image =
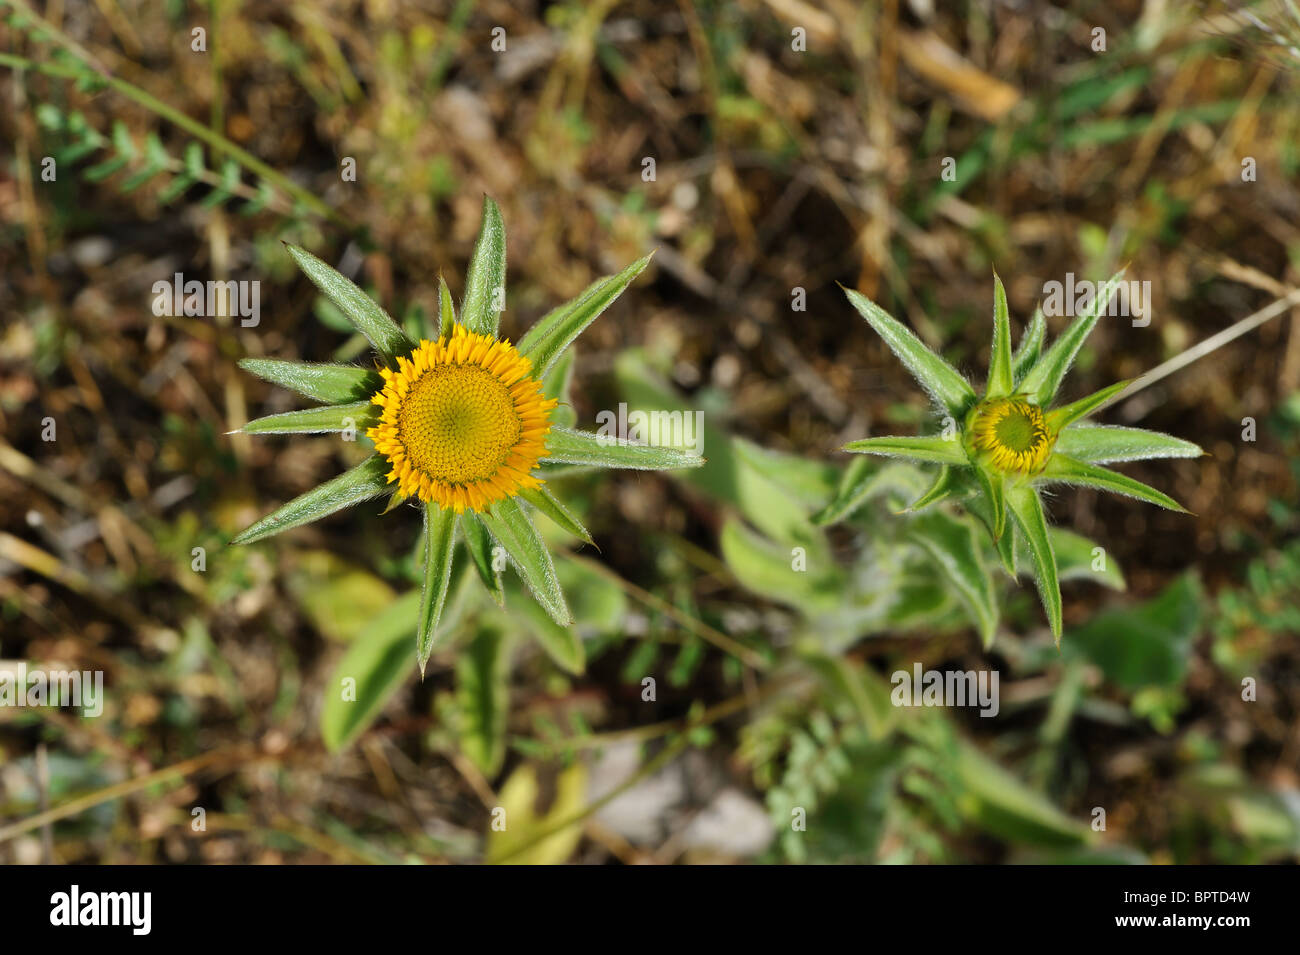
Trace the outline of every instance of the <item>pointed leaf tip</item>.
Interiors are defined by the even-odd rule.
[[[940,435],[921,436],[887,436],[857,440],[843,446],[845,452],[870,454],[906,458],[919,461],[949,465],[965,465],[969,462],[960,442]]]
[[[375,371],[351,365],[314,363],[258,358],[244,358],[237,363],[240,368],[267,381],[295,391],[307,397],[326,404],[338,404],[360,400],[377,392],[382,387],[383,379]]]
[[[990,367],[986,391],[986,398],[999,398],[1009,396],[1014,388],[1013,363],[1010,334],[1009,312],[1005,289],[995,270],[994,272],[995,288],[994,329]]]
[[[387,461],[378,455],[372,455],[359,465],[292,500],[246,529],[230,541],[231,545],[251,543],[319,519],[350,506],[380,495],[386,490],[388,485],[386,474],[389,469]]]
[[[481,228],[471,256],[461,308],[461,323],[472,332],[498,337],[500,316],[505,304],[506,272],[506,239],[504,223],[498,206],[492,198],[484,195]]]
[[[1179,513],[1190,513],[1171,497],[1141,482],[1115,471],[1073,459],[1057,451],[1052,454],[1046,467],[1038,479],[1041,484],[1055,482],[1090,487],[1136,498]]]
[[[572,623],[572,616],[559,583],[550,553],[532,521],[514,497],[508,497],[495,502],[490,513],[484,512],[479,517],[496,540],[505,550],[524,581],[537,600],[558,624],[565,627]]]
[[[450,577],[455,537],[456,515],[452,509],[439,508],[427,503],[423,508],[425,537],[424,560],[424,575],[417,635],[417,659],[422,675],[433,650],[438,622],[446,601]]]
[[[1056,560],[1041,499],[1032,485],[1022,484],[1007,490],[1007,504],[1028,546],[1041,599],[1048,617],[1049,625],[1058,646],[1063,628],[1063,611]]]
[[[518,350],[532,361],[535,376],[544,376],[576,338],[601,315],[646,268],[655,253],[651,252],[616,274],[597,280],[575,298],[559,306],[544,316],[519,339]]]
[[[950,365],[921,341],[914,333],[861,293],[841,286],[854,307],[869,323],[932,398],[959,419],[976,399],[976,395],[967,381]]]
[[[1078,422],[1067,427],[1058,435],[1056,452],[1086,463],[1097,464],[1163,458],[1190,458],[1206,456],[1207,452],[1194,443],[1158,432],[1120,426],[1094,425]]]
[[[1029,394],[1030,398],[1041,407],[1047,408],[1054,398],[1065,376],[1083,344],[1106,309],[1111,296],[1115,294],[1123,269],[1104,282],[1093,299],[1091,306],[1078,315],[1062,334],[1026,373],[1019,390]]]
[[[407,354],[414,348],[414,344],[397,325],[389,314],[352,281],[305,249],[286,243],[286,248],[299,267],[316,286],[370,342],[385,360],[391,364],[397,356]]]

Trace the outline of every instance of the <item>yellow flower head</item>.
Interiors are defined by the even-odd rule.
[[[973,409],[968,423],[967,440],[973,456],[978,455],[1000,471],[1025,475],[1035,475],[1046,466],[1056,438],[1047,424],[1040,408],[1018,396],[981,401]]]
[[[550,430],[549,414],[558,400],[544,398],[541,381],[531,376],[531,362],[508,343],[455,325],[451,336],[437,341],[422,340],[409,357],[398,357],[398,370],[381,369],[386,384],[371,400],[383,409],[380,423],[366,432],[391,465],[388,482],[398,482],[398,493],[462,513],[465,509],[484,512],[490,504],[542,483],[530,473],[547,451],[544,439]]]

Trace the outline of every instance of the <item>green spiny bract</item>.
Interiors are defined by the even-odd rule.
[[[1186,512],[1176,501],[1158,490],[1100,465],[1155,458],[1201,456],[1204,452],[1194,444],[1156,431],[1088,424],[1086,418],[1116,398],[1130,382],[1120,382],[1066,405],[1052,406],[1058,390],[1077,353],[1105,309],[1120,275],[1113,277],[1095,297],[1091,308],[1080,314],[1051,346],[1044,349],[1046,327],[1041,309],[1035,313],[1013,354],[1005,289],[995,273],[994,328],[991,365],[984,393],[979,396],[969,382],[904,326],[860,293],[845,289],[849,299],[928,392],[949,420],[941,435],[866,438],[844,446],[846,451],[906,458],[940,465],[934,484],[907,509],[914,512],[947,499],[960,501],[986,525],[1006,571],[1015,577],[1017,542],[1026,545],[1053,635],[1059,643],[1063,623],[1058,568],[1040,493],[1042,486],[1058,483],[1086,486],[1134,497],[1175,511]],[[831,504],[818,517],[826,524],[844,515],[844,504]],[[839,500],[852,499],[852,487],[841,489]]]
[[[433,650],[438,624],[448,593],[456,541],[461,538],[486,589],[503,605],[504,597],[493,551],[499,545],[535,598],[567,636],[562,652],[546,647],[558,664],[571,672],[582,672],[585,660],[582,642],[571,629],[572,619],[549,552],[532,518],[539,512],[569,534],[590,543],[591,537],[577,518],[543,486],[517,487],[478,510],[462,510],[421,499],[424,522],[424,584],[417,624],[417,661],[422,672]],[[412,356],[433,342],[414,342],[377,303],[343,275],[303,249],[289,245],[288,252],[312,282],[375,348],[379,371],[347,365],[301,363],[249,358],[239,362],[244,370],[322,403],[322,407],[273,415],[245,424],[242,433],[270,434],[342,432],[379,424],[376,396],[394,369],[410,374]],[[617,274],[594,282],[578,297],[546,314],[509,349],[523,357],[546,395],[566,398],[572,362],[562,359],[574,341],[650,263],[649,254]],[[481,230],[470,262],[459,317],[445,282],[440,281],[439,342],[471,333],[485,344],[500,342],[499,321],[505,302],[505,230],[497,204],[485,196]],[[394,463],[378,451],[350,470],[299,496],[244,530],[230,543],[249,544],[383,495],[391,495],[388,509],[403,496],[394,492]],[[667,469],[701,467],[704,459],[685,450],[643,445],[610,445],[602,436],[561,426],[556,418],[545,433],[545,455],[535,469],[540,478],[557,465],[612,468]]]

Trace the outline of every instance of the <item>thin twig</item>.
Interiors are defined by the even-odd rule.
[[[658,610],[671,618],[684,628],[724,651],[731,654],[757,670],[765,670],[769,668],[768,662],[753,650],[713,627],[687,614],[669,602],[627,580],[603,564],[568,553],[567,559],[581,565],[613,582],[639,601]]]
[[[35,756],[35,771],[39,800],[38,804],[40,812],[46,812],[49,807],[50,778],[47,746],[43,742],[37,745]],[[48,822],[41,827],[41,842],[43,865],[54,865],[52,823]]]
[[[1300,304],[1300,288],[1237,322],[1231,326],[1179,354],[1142,375],[1110,401],[1107,405],[1118,403],[1206,356],[1223,346],[1261,326],[1273,318]]]
[[[225,763],[231,768],[247,763],[255,751],[245,743],[207,753],[104,788],[74,799],[61,805],[0,828],[0,844],[33,830],[76,815],[101,804],[129,795],[157,784],[186,777],[200,770]]]

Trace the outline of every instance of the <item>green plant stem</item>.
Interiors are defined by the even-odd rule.
[[[201,140],[218,153],[226,155],[247,169],[275,186],[315,213],[351,231],[354,227],[343,214],[310,191],[306,189],[224,137],[128,81],[112,76],[104,76],[96,71],[97,79],[109,88],[184,130],[197,139]],[[41,63],[14,54],[0,53],[0,65],[19,70],[31,70],[66,79],[76,80],[86,75],[72,68],[53,63]]]

